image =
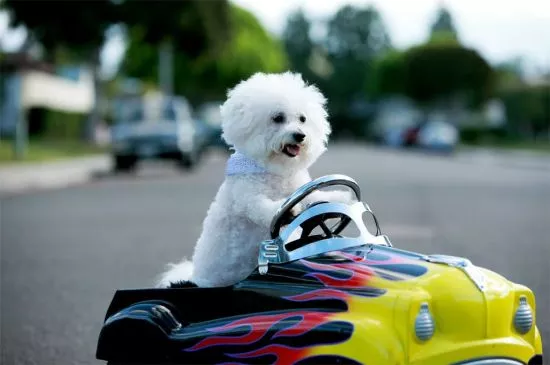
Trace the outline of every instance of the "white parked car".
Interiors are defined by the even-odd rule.
[[[182,97],[160,97],[152,99],[138,97],[120,102],[115,124],[111,131],[112,149],[115,171],[128,171],[134,169],[140,160],[167,160],[172,160],[177,162],[179,166],[188,169],[193,167],[197,163],[205,145],[205,137],[200,128],[197,121],[193,118],[191,107],[187,100]]]
[[[456,147],[459,141],[459,133],[456,127],[449,123],[442,121],[430,121],[423,126],[418,132],[416,143],[418,147],[430,149],[446,151],[450,152]]]

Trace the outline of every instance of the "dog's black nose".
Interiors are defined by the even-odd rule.
[[[294,139],[297,143],[301,143],[304,139],[305,138],[305,134],[300,132],[295,132],[297,133],[293,133],[293,137]]]

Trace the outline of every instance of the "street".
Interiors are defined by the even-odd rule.
[[[167,167],[149,166],[135,176],[107,176],[73,187],[3,197],[1,203],[1,363],[5,365],[20,364],[61,365],[99,364],[95,357],[96,340],[107,308],[116,289],[151,286],[166,264],[191,255],[194,243],[199,234],[205,213],[223,177],[225,156],[213,155],[193,173],[184,173]],[[335,173],[346,174],[359,181],[364,199],[375,212],[382,228],[396,247],[427,253],[439,253],[469,257],[474,264],[486,267],[534,290],[537,300],[538,324],[544,340],[546,356],[550,356],[550,170],[513,164],[478,162],[474,159],[388,151],[351,144],[336,144],[310,169],[313,176]]]

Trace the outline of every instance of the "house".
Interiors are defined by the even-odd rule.
[[[85,68],[77,66],[67,66],[56,68],[52,65],[32,58],[28,55],[23,53],[6,54],[0,62],[0,136],[15,136],[19,119],[21,120],[26,128],[26,112],[32,108],[42,108],[67,112],[87,114],[92,110],[95,102],[94,84],[92,72]]]

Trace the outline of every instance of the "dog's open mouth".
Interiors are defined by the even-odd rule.
[[[282,152],[288,156],[291,157],[295,157],[299,155],[301,147],[299,145],[295,144],[285,144],[283,147]]]

